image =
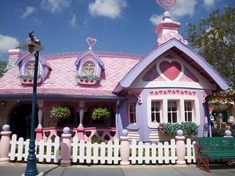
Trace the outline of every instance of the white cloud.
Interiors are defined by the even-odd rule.
[[[36,12],[36,8],[35,7],[27,6],[21,17],[24,18],[25,18],[31,15],[35,12]]]
[[[162,19],[163,15],[158,15],[154,14],[150,17],[149,21],[150,20],[152,24],[156,26],[157,25],[159,24]]]
[[[195,11],[195,7],[197,3],[197,1],[195,0],[178,0],[175,5],[170,12],[172,15],[172,16],[177,18],[188,15],[192,16],[193,15]]]
[[[203,2],[206,7],[210,7],[214,6],[215,2],[215,0],[203,0]]]
[[[95,0],[95,2],[89,4],[89,11],[90,15],[95,16],[102,16],[114,19],[121,16],[121,15],[123,8],[127,6],[126,0]]]
[[[0,53],[5,53],[10,49],[15,48],[19,45],[19,41],[15,38],[13,37],[0,34]]]
[[[42,0],[41,4],[42,8],[43,8],[51,12],[52,13],[63,11],[61,10],[64,8],[70,7],[71,1],[72,0]]]
[[[76,25],[77,18],[75,13],[69,21],[70,25],[73,27],[77,26]]]

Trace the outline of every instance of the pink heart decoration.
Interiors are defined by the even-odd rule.
[[[96,42],[96,38],[94,38],[88,37],[86,40],[90,48],[94,47],[93,46]]]
[[[176,79],[179,75],[181,72],[181,68],[180,64],[174,61],[170,63],[171,62],[166,61],[162,61],[164,62],[161,62],[159,66],[160,68],[161,73],[170,80],[172,81]]]
[[[177,0],[156,0],[159,5],[166,11],[168,11],[175,5],[176,1]]]

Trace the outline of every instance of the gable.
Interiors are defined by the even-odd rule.
[[[225,90],[228,89],[228,85],[224,79],[217,73],[209,63],[207,63],[205,59],[200,56],[190,48],[189,47],[174,39],[172,39],[167,42],[163,44],[149,53],[120,81],[118,86],[115,88],[114,92],[118,92],[125,88],[133,87],[135,80],[138,82],[138,80],[137,80],[140,76],[144,76],[143,72],[147,71],[153,66],[152,64],[157,60],[162,58],[161,56],[169,51],[173,51],[175,53],[190,66],[188,66],[186,68],[186,76],[192,76],[191,72],[187,72],[189,70],[190,70],[192,66],[202,77],[204,79],[212,85],[216,85],[213,87],[211,87],[212,90],[219,89]],[[171,87],[173,82],[169,82],[169,87],[171,83]]]
[[[217,86],[206,79],[196,70],[182,58],[177,55],[177,54],[170,50],[157,58],[144,70],[142,72],[134,81],[131,85],[130,88],[161,88],[176,87],[185,88],[206,89],[215,90]]]

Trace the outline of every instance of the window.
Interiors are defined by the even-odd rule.
[[[192,119],[193,111],[192,105],[192,101],[185,101],[184,104],[184,109],[185,117],[185,121],[190,121],[191,123]]]
[[[151,106],[151,122],[154,123],[160,123],[161,108],[161,104],[160,101],[152,101]]]
[[[83,65],[82,70],[82,74],[80,75],[94,75],[95,73],[95,68],[96,68],[95,64],[91,61],[86,61]]]
[[[177,101],[168,101],[168,122],[171,123],[177,123],[177,115],[178,111],[177,106]]]
[[[132,103],[130,104],[129,105],[129,123],[136,123],[136,103]]]
[[[28,75],[33,76],[34,75],[34,71],[35,63],[34,61],[30,61],[26,64],[25,69],[25,75]]]

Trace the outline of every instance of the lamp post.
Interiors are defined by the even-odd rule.
[[[38,69],[39,51],[40,51],[44,48],[41,45],[39,40],[34,36],[33,32],[31,32],[30,34],[29,32],[29,36],[27,39],[27,43],[23,44],[21,44],[18,48],[24,49],[26,50],[35,56],[35,65],[34,70],[33,85],[32,104],[32,114],[31,121],[30,138],[28,154],[26,170],[25,171],[25,176],[34,176],[38,174],[38,172],[36,164],[35,143],[35,127],[36,113],[37,93],[37,85]]]

